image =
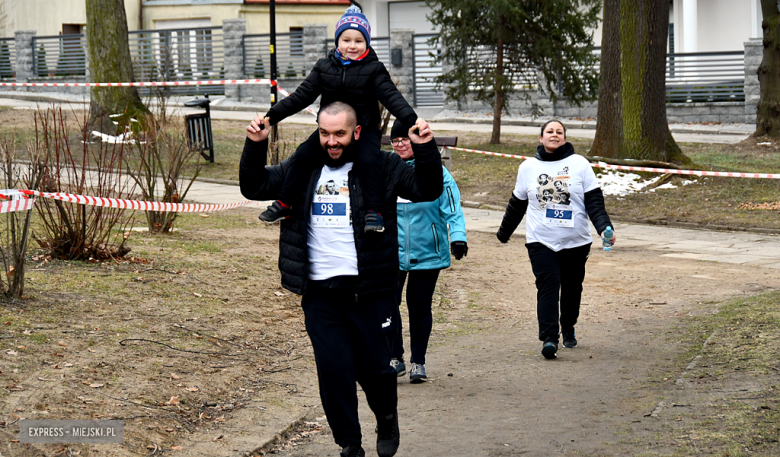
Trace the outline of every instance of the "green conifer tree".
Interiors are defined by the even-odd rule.
[[[254,77],[258,79],[262,79],[265,78],[265,69],[262,54],[258,54],[254,67]]]
[[[450,100],[461,101],[470,96],[478,100],[489,102],[494,111],[491,143],[498,144],[500,140],[501,114],[509,110],[508,95],[515,93],[533,106],[537,114],[540,108],[529,92],[517,90],[528,86],[528,81],[538,82],[537,74],[542,75],[538,88],[554,102],[559,98],[565,98],[571,103],[579,105],[584,101],[596,99],[599,78],[595,66],[597,59],[593,53],[593,32],[598,24],[601,0],[484,0],[477,2],[470,0],[426,0],[432,11],[429,17],[433,25],[440,27],[440,34],[432,41],[443,48],[437,62],[448,62],[452,69],[436,78],[437,83],[446,84],[445,95]]]
[[[46,50],[43,44],[40,44],[37,54],[36,59],[36,73],[38,77],[48,77],[49,73],[47,64],[46,59]]]

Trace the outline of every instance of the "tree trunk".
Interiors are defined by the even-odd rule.
[[[596,137],[590,155],[623,159],[654,160],[682,164],[692,163],[690,159],[684,155],[674,140],[668,127],[666,112],[665,93],[666,43],[668,34],[669,14],[667,0],[605,0],[604,5],[604,15]]]
[[[124,0],[86,0],[87,22],[87,41],[89,54],[90,74],[92,82],[133,82],[134,78],[128,40],[128,30]],[[125,118],[134,117],[148,113],[135,87],[92,87],[91,92],[91,104],[93,120],[99,120],[104,132],[115,128],[108,117],[112,114],[126,114]]]
[[[501,123],[501,119],[503,107],[503,85],[502,81],[503,71],[503,40],[499,39],[497,46],[496,69],[496,76],[494,85],[495,95],[492,136],[491,137],[490,144],[500,144]],[[501,27],[501,22],[499,19],[499,27]]]
[[[757,109],[756,129],[755,136],[768,135],[774,138],[780,139],[780,23],[780,9],[776,0],[761,0],[763,19],[762,25],[763,31],[763,58],[758,70],[758,76],[760,87],[760,97]]]

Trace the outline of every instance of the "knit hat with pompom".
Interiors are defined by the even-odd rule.
[[[366,17],[358,6],[352,4],[346,11],[336,24],[335,38],[336,46],[338,46],[338,40],[341,33],[348,29],[358,30],[364,37],[368,46],[370,46],[371,27]]]

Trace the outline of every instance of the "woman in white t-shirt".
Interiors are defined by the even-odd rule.
[[[516,185],[496,237],[505,244],[526,214],[526,244],[537,285],[537,313],[539,324],[539,338],[543,343],[542,353],[548,360],[557,357],[560,328],[564,347],[571,348],[577,345],[574,328],[578,318],[586,263],[592,242],[589,219],[600,234],[612,224],[605,209],[603,194],[588,160],[582,156],[575,154],[573,146],[566,141],[566,129],[559,120],[551,120],[543,125],[535,158],[526,160],[519,167]],[[609,241],[614,244],[615,234]]]

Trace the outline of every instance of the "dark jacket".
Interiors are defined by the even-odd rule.
[[[528,200],[521,200],[512,193],[501,224],[497,232],[497,238],[503,242],[507,242],[525,215],[528,205]],[[605,209],[605,204],[602,189],[596,188],[584,194],[584,205],[589,218],[600,235],[608,226],[613,226]],[[547,153],[542,145],[538,145],[535,158],[542,161],[558,161],[575,154],[573,146],[567,142],[551,153]]]
[[[364,234],[365,208],[358,176],[353,170],[349,172],[350,202],[358,265],[358,294],[395,290],[399,269],[396,201],[398,196],[414,201],[433,201],[442,194],[442,167],[440,155],[434,140],[421,145],[413,145],[416,161],[416,167],[409,166],[394,153],[380,152],[380,168],[382,176],[377,177],[383,184],[382,206],[387,209],[383,213],[385,232]],[[320,167],[312,172],[308,185],[300,199],[305,204],[292,207],[292,217],[281,221],[279,266],[282,276],[282,286],[297,294],[305,294],[308,279],[309,263],[307,243],[308,228],[314,191],[321,172]],[[242,195],[251,200],[276,200],[289,168],[289,159],[276,166],[266,166],[267,142],[256,143],[247,138],[241,160],[239,175]]]
[[[417,115],[398,90],[385,67],[371,47],[369,53],[364,59],[352,62],[348,65],[343,65],[335,54],[335,49],[330,51],[327,57],[319,60],[307,77],[294,92],[274,105],[268,112],[267,116],[273,125],[311,105],[321,95],[320,107],[336,101],[346,102],[357,111],[359,124],[365,129],[379,129],[381,119],[377,100],[409,128],[417,121]]]

